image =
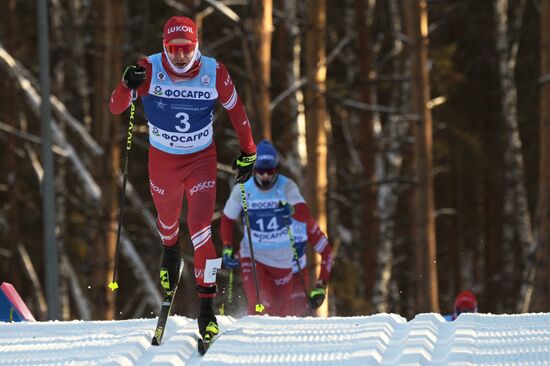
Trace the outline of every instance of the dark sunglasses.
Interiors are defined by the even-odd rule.
[[[173,44],[164,42],[164,46],[167,52],[173,54],[177,54],[180,50],[185,54],[189,53],[194,51],[195,47],[195,43],[177,44]]]
[[[256,168],[256,173],[260,175],[268,174],[269,175],[274,175],[276,171],[276,168]]]

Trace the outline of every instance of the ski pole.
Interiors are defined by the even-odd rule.
[[[125,202],[125,194],[127,178],[128,168],[129,152],[131,148],[132,142],[132,133],[135,109],[135,105],[132,101],[131,103],[129,122],[127,136],[125,157],[125,161],[123,169],[123,179],[121,191],[120,202],[120,208],[118,225],[116,246],[115,253],[115,261],[114,266],[113,277],[111,282],[108,286],[113,292],[118,288],[117,279],[118,260],[122,225]]]
[[[258,285],[256,269],[253,248],[251,237],[250,223],[248,213],[247,202],[243,183],[240,183],[242,204],[244,213],[245,220],[245,224],[247,231],[249,245],[252,265],[253,275],[254,280],[255,284],[257,302],[255,306],[255,311],[258,313],[262,313],[265,307],[262,303],[261,305],[259,287]]]
[[[301,268],[300,261],[298,254],[297,248],[296,247],[294,235],[292,233],[291,229],[291,225],[290,223],[287,227],[287,232],[294,254],[294,259],[296,263],[301,281],[304,293],[306,298],[306,302],[308,303],[308,307],[312,308],[308,300],[308,295],[307,288],[305,282],[304,275]]]
[[[233,271],[231,268],[229,271],[229,277],[227,295],[228,305],[231,305],[233,301]],[[219,309],[220,311],[220,315],[225,315],[225,299],[224,301]]]
[[[229,272],[229,276],[228,293],[228,303],[231,304],[232,304],[233,300],[233,279],[234,271],[231,269]]]

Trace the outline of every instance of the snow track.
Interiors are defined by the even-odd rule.
[[[0,323],[0,365],[255,365],[456,365],[550,365],[550,314],[511,315],[462,314],[455,322],[446,322],[439,314],[421,314],[411,321],[394,314],[378,314],[373,316],[323,319],[313,318],[278,318],[250,316],[239,319],[219,316],[221,334],[203,358],[196,351],[197,325],[195,320],[177,316],[170,317],[162,346],[150,346],[156,319],[147,319],[116,321],[9,323]]]

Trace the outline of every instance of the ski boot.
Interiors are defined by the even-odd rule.
[[[200,298],[201,303],[201,307],[200,314],[198,318],[198,325],[199,331],[201,338],[198,343],[199,353],[202,355],[207,351],[215,336],[219,334],[219,330],[216,317],[215,317],[213,309],[213,298]]]
[[[165,292],[170,292],[175,291],[178,283],[181,262],[180,255],[180,248],[178,242],[174,246],[170,247],[163,246],[164,250],[163,258],[162,263],[160,270],[160,277],[161,285]]]

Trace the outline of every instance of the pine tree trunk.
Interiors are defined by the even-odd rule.
[[[416,312],[439,312],[436,253],[434,205],[432,165],[432,122],[431,113],[427,106],[430,96],[430,92],[427,57],[428,53],[428,39],[427,2],[423,0],[408,1],[405,7],[406,23],[409,31],[407,33],[411,38],[411,112],[420,119],[413,122],[413,134],[415,139],[414,154],[414,163],[416,182],[413,198],[415,212],[411,214],[417,218],[413,229],[415,233],[416,263]]]
[[[106,286],[112,281],[118,217],[118,200],[119,194],[117,181],[120,173],[120,133],[121,125],[118,118],[113,117],[110,113],[107,106],[111,92],[120,77],[121,65],[123,5],[121,2],[112,2],[108,0],[97,0],[95,6],[97,10],[96,43],[97,58],[95,62],[96,68],[94,110],[94,135],[99,144],[103,147],[106,155],[97,161],[96,168],[96,176],[103,192],[101,204],[98,208],[99,228],[93,246],[93,257],[95,261],[93,277],[94,319],[113,319],[115,315],[114,293]]]
[[[550,25],[550,0],[541,0],[541,23],[541,61],[540,72],[542,84],[540,93],[539,150],[539,177],[537,217],[536,228],[537,239],[536,260],[536,273],[533,300],[529,309],[534,312],[548,311],[548,304],[550,304],[550,264],[550,143]]]
[[[362,133],[361,139],[362,151],[363,178],[362,195],[362,218],[361,222],[363,251],[362,256],[364,296],[366,300],[367,313],[373,313],[372,303],[376,266],[376,249],[378,241],[378,236],[376,218],[376,196],[377,192],[376,185],[372,184],[376,179],[375,174],[375,166],[376,142],[374,136],[372,112],[361,111],[359,121]],[[359,69],[358,77],[360,94],[360,101],[366,104],[372,104],[371,89],[368,82],[372,70],[372,50],[369,44],[370,25],[368,22],[369,0],[356,0],[355,5],[357,40],[356,46]]]
[[[307,166],[307,178],[308,184],[306,192],[307,202],[321,229],[327,233],[327,137],[325,125],[326,121],[326,52],[325,43],[326,21],[326,0],[307,0],[307,29],[306,40],[307,44],[306,65],[307,84],[306,89],[306,112]],[[326,316],[328,312],[327,307],[328,300],[317,312],[319,316]],[[319,269],[317,256],[315,256],[316,276]]]
[[[74,98],[77,102],[78,107],[75,109],[81,113],[83,122],[88,131],[91,130],[91,123],[92,121],[90,99],[88,93],[88,77],[85,65],[85,40],[79,36],[85,32],[85,22],[88,9],[84,7],[82,0],[71,0],[68,5],[68,12],[72,31],[67,36],[71,46],[67,48],[72,61],[67,66],[69,72],[73,77],[73,88]]]
[[[258,58],[254,68],[256,77],[255,82],[257,84],[259,120],[255,122],[262,125],[262,137],[268,140],[272,141],[270,101],[271,103],[270,90],[271,55],[272,33],[272,0],[253,0],[251,4],[253,16],[254,50],[254,55]]]

